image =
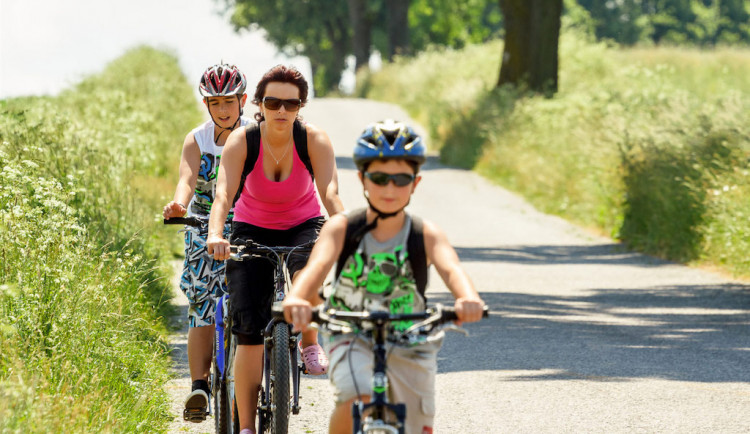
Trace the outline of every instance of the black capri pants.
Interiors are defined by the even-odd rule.
[[[274,300],[274,285],[273,274],[275,269],[272,261],[264,257],[237,261],[227,260],[227,275],[232,323],[232,331],[237,337],[239,345],[263,345],[263,332],[271,319],[271,307]],[[297,246],[317,239],[325,218],[321,216],[313,218],[287,230],[268,229],[237,221],[233,221],[231,243],[236,245],[248,240],[271,247],[276,246]],[[309,253],[295,253],[290,256],[287,263],[290,277],[305,266],[309,257]]]

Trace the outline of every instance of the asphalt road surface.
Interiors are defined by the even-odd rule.
[[[482,297],[491,309],[491,318],[467,326],[469,337],[449,332],[439,358],[436,433],[750,433],[750,285],[706,271],[694,269],[628,251],[611,240],[594,235],[557,218],[539,213],[521,198],[468,171],[442,166],[432,157],[422,170],[423,179],[412,199],[409,210],[435,222],[445,230]],[[400,108],[387,104],[357,99],[314,99],[301,111],[306,120],[325,129],[335,145],[342,198],[348,209],[366,205],[351,157],[354,142],[367,123],[386,118],[409,119]],[[305,376],[301,388],[302,411],[291,419],[290,433],[327,433],[328,418],[333,407],[328,378]],[[197,425],[182,422],[178,412],[189,383],[185,360],[179,361],[181,335],[176,335],[175,432],[213,432],[213,419]],[[430,302],[451,303],[451,296],[433,269],[428,294]]]

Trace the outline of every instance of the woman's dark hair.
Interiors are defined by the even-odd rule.
[[[262,100],[265,95],[267,84],[271,82],[289,83],[295,85],[299,90],[299,96],[302,102],[302,106],[306,105],[308,94],[308,84],[306,80],[299,70],[292,66],[278,65],[266,72],[257,84],[255,93],[253,103],[260,106]],[[264,120],[262,113],[258,112],[253,117],[259,122]]]

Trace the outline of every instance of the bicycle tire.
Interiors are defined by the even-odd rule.
[[[273,336],[273,342],[271,362],[272,377],[271,392],[271,402],[273,410],[270,423],[271,431],[274,434],[287,434],[288,430],[290,399],[290,375],[289,326],[285,323],[281,322],[274,325]]]
[[[226,389],[219,368],[215,362],[212,365],[212,370],[211,374],[212,382],[211,386],[213,399],[213,407],[215,427],[215,432],[218,434],[226,433],[226,412],[225,408],[226,400]]]
[[[232,432],[228,430],[231,415],[228,411],[229,407],[227,393],[226,384],[220,377],[217,382],[217,386],[214,392],[215,432],[218,434],[225,434]]]

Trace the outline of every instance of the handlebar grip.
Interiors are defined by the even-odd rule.
[[[202,221],[194,217],[173,217],[169,219],[163,219],[163,224],[168,225],[186,225],[198,227],[202,226]]]
[[[284,311],[282,305],[279,303],[273,303],[271,310],[272,318],[280,320],[284,320]],[[319,323],[321,320],[321,311],[317,308],[312,308],[312,315],[311,322]]]
[[[458,320],[458,318],[454,307],[450,306],[444,306],[442,309],[442,319],[447,322],[448,321],[454,321]],[[486,304],[483,308],[482,318],[489,318],[489,308]]]

